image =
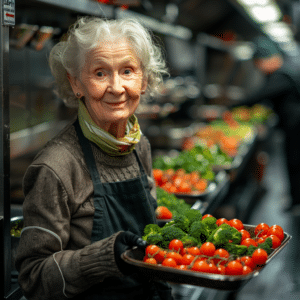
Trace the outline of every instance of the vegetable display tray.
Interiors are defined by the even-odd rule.
[[[185,270],[180,270],[173,268],[160,265],[152,265],[143,262],[144,252],[140,249],[136,248],[125,251],[122,255],[122,259],[129,264],[136,267],[139,273],[151,280],[160,281],[166,281],[177,284],[186,284],[204,287],[214,289],[231,291],[239,289],[253,278],[259,275],[260,271],[266,267],[270,262],[287,244],[291,238],[291,236],[284,232],[284,239],[282,243],[278,248],[274,249],[270,255],[269,255],[265,265],[249,274],[245,275],[226,275],[212,274],[193,271]],[[251,225],[244,225],[245,229],[250,232],[255,230],[255,226]]]

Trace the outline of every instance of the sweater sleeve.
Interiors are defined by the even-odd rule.
[[[19,283],[27,300],[33,300],[64,299],[71,298],[83,292],[95,283],[100,282],[111,276],[122,276],[115,263],[113,246],[117,233],[107,238],[88,245],[80,249],[69,249],[68,244],[71,233],[71,222],[72,210],[69,204],[69,198],[62,183],[53,170],[44,165],[31,165],[25,175],[24,182],[24,189],[25,199],[23,207],[24,223],[24,228],[22,232],[16,258],[16,267],[19,273]]]

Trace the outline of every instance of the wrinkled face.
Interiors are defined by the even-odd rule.
[[[94,122],[100,127],[106,130],[114,123],[117,127],[121,124],[126,124],[128,119],[135,111],[140,101],[140,96],[146,89],[147,83],[144,77],[140,61],[131,45],[123,38],[118,40],[109,40],[88,53],[81,74],[80,78],[70,76],[69,79],[74,93],[80,93],[81,97],[83,96],[85,100],[85,104]]]

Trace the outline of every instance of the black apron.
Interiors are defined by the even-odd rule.
[[[152,223],[156,223],[155,210],[157,206],[156,200],[151,195],[147,176],[141,163],[136,151],[134,150],[140,169],[141,177],[120,182],[106,183],[102,183],[97,169],[90,142],[83,134],[78,121],[74,124],[94,186],[94,204],[95,210],[91,240],[92,243],[99,240],[106,238],[119,231],[130,231],[142,237],[145,225]],[[123,277],[111,277],[106,279],[75,298],[79,300],[130,300],[172,300],[170,285],[160,282],[153,282],[148,280],[137,274],[131,276]]]

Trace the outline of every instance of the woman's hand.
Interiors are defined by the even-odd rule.
[[[128,264],[121,258],[122,253],[123,253],[127,250],[131,249],[132,247],[137,246],[138,248],[145,249],[147,245],[146,241],[145,241],[140,237],[133,233],[129,231],[124,231],[126,232],[121,232],[116,238],[114,246],[114,251],[115,259],[117,266],[121,272],[125,275],[129,275],[135,272],[135,267]]]

